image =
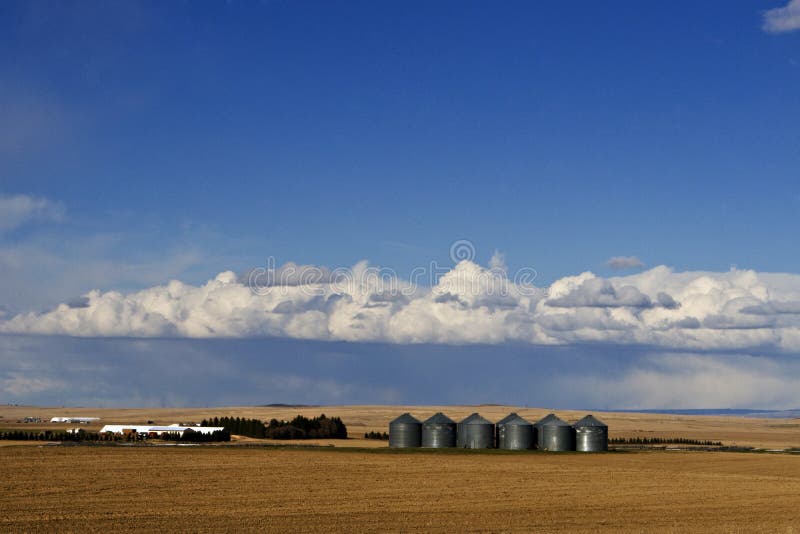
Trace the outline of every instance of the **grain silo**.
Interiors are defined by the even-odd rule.
[[[576,437],[576,450],[584,452],[599,452],[608,450],[608,426],[604,423],[591,415],[588,415],[573,425]]]
[[[538,427],[539,436],[539,448],[544,450],[553,451],[575,451],[575,429],[568,423],[555,416]]]
[[[503,445],[504,434],[500,432],[502,427],[507,421],[519,416],[516,412],[512,412],[500,420],[495,424],[495,442],[497,448],[504,448]]]
[[[405,413],[389,423],[389,447],[396,448],[412,448],[421,446],[422,426],[421,422],[408,413]]]
[[[532,449],[536,446],[534,427],[530,422],[515,414],[511,414],[515,417],[505,417],[502,424],[498,423],[498,434],[501,438],[498,442],[498,448],[510,450],[521,450]]]
[[[553,413],[551,413],[534,423],[534,432],[538,449],[543,449],[543,445],[541,427],[545,424],[553,420],[559,418]]]
[[[460,423],[459,435],[460,447],[474,449],[479,449],[494,448],[494,438],[495,428],[493,423],[476,413],[471,415]]]
[[[456,446],[459,448],[465,448],[466,431],[465,424],[477,418],[482,418],[477,412],[471,414],[457,424],[457,431]]]
[[[456,446],[456,423],[441,412],[438,412],[422,423],[422,432],[421,441],[422,447],[433,448],[447,448]]]

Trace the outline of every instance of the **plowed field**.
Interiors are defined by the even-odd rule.
[[[0,448],[0,531],[103,531],[108,530],[187,531],[392,531],[645,532],[800,532],[800,455],[708,452],[658,452],[587,454],[428,452],[395,453],[386,451],[220,447],[101,447],[12,446]]]

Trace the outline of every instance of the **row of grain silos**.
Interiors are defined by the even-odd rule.
[[[389,446],[393,448],[464,448],[477,449],[496,448],[512,450],[540,449],[550,451],[565,451],[598,452],[608,450],[608,426],[590,414],[574,424],[570,424],[551,413],[535,423],[531,423],[513,412],[495,424],[476,413],[457,423],[439,411],[422,423],[407,412],[389,423]]]

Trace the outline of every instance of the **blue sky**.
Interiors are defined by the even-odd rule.
[[[800,79],[800,34],[766,34],[760,14],[776,2],[618,3],[611,7],[594,3],[446,3],[426,4],[268,2],[11,4],[2,6],[0,72],[6,106],[25,99],[29,108],[44,105],[47,116],[21,149],[3,157],[4,191],[54,198],[69,207],[71,232],[160,230],[151,247],[205,240],[185,233],[192,227],[247,241],[231,260],[239,268],[262,262],[265,255],[304,263],[350,265],[361,259],[405,270],[432,257],[443,258],[452,239],[473,239],[485,259],[498,248],[512,265],[533,265],[547,280],[586,269],[598,269],[609,256],[624,254],[685,269],[727,269],[731,264],[773,271],[793,270],[798,252],[785,244],[796,234],[800,197],[796,121],[800,108],[795,89]]]
[[[664,265],[680,272],[728,273],[731,267],[761,273],[798,273],[800,139],[796,125],[800,110],[800,1],[753,2],[482,2],[3,2],[0,6],[0,195],[7,200],[0,213],[0,303],[7,319],[74,301],[91,290],[132,292],[178,280],[198,287],[225,270],[241,274],[273,257],[282,262],[348,268],[363,259],[404,275],[433,261],[453,268],[448,249],[456,239],[474,243],[476,264],[486,265],[498,250],[510,274],[526,266],[537,270],[536,285],[547,286],[587,270],[606,278]],[[728,334],[692,344],[649,336],[611,337],[618,324],[592,336],[558,337],[566,326],[546,323],[547,335],[508,333],[500,342],[577,345],[604,340],[603,357],[620,344],[699,352],[732,350],[784,359],[794,351],[795,326],[784,311],[767,326],[789,330],[745,342]],[[717,310],[700,312],[684,302],[682,320],[698,319],[704,328],[745,324],[728,313],[745,288],[758,303],[794,302],[796,281],[767,280],[761,289],[739,277]],[[304,333],[282,326],[229,332],[331,341],[360,352],[355,335]],[[50,334],[84,337],[144,335],[130,323],[72,331],[61,318]],[[418,333],[394,337],[383,330],[369,342],[469,342],[461,338]],[[5,335],[37,335],[43,332],[20,319]],[[626,281],[656,304],[659,292],[638,279]],[[605,317],[620,323],[627,301],[620,296]],[[631,268],[618,273],[606,261],[619,256],[630,258]],[[16,363],[0,371],[9,382],[26,375]],[[195,324],[151,332],[193,336]],[[664,282],[682,296],[678,273]],[[353,362],[346,374],[375,375]],[[784,405],[800,399],[764,399],[764,404]],[[609,376],[626,367],[615,360],[607,366]],[[632,391],[629,405],[648,405]],[[41,391],[17,396],[37,400]]]

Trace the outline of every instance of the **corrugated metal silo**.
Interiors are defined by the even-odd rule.
[[[456,446],[459,448],[465,448],[466,431],[465,424],[477,418],[482,418],[477,412],[471,414],[457,424],[457,437]]]
[[[421,438],[422,447],[433,448],[447,448],[456,446],[456,438],[457,426],[454,421],[442,413],[438,412],[422,423],[422,440]]]
[[[520,450],[533,449],[536,445],[534,427],[530,422],[519,416],[515,415],[512,419],[505,418],[501,428],[498,430],[502,440],[498,444],[498,448],[513,450]]]
[[[504,448],[503,443],[504,435],[501,431],[502,426],[508,421],[518,416],[517,412],[512,412],[500,420],[495,424],[495,440],[497,448]]]
[[[591,415],[588,415],[573,425],[576,436],[576,450],[584,452],[599,452],[608,450],[608,426],[604,423]]]
[[[568,423],[555,416],[553,418],[539,426],[540,444],[540,449],[551,451],[575,451],[575,429]]]
[[[421,446],[422,426],[421,422],[408,413],[405,413],[389,423],[389,447],[396,448],[412,448]]]
[[[478,414],[473,414],[460,423],[459,435],[459,439],[463,448],[478,449],[494,448],[494,438],[495,428],[493,423]],[[462,432],[464,437],[460,438]]]
[[[541,427],[545,424],[553,420],[559,418],[553,413],[551,413],[534,423],[534,431],[536,439],[537,447],[539,449],[543,449],[543,445]]]

